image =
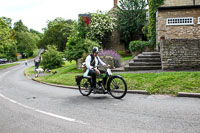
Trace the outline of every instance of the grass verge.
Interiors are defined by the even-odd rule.
[[[0,65],[0,70],[3,69],[7,68],[18,65],[20,63],[15,63],[11,64],[8,64]]]
[[[132,59],[133,59],[133,56],[130,56],[126,57],[121,57],[121,60],[122,62],[125,61]]]
[[[128,90],[147,90],[149,94],[170,94],[175,95],[179,92],[183,92],[200,93],[200,72],[162,72],[160,73],[124,73],[120,74],[125,80],[127,84],[128,88]],[[52,70],[53,71],[57,71],[57,73],[55,74],[51,74],[46,76],[38,77],[37,80],[40,81],[50,83],[66,85],[72,86],[76,86],[75,77],[77,75],[83,75],[82,71],[81,70],[77,70],[76,67],[75,62],[65,62],[64,66],[60,68]],[[26,73],[31,74],[35,74],[34,69],[34,67],[26,69]]]

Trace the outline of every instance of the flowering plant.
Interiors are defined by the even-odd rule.
[[[90,38],[88,39],[96,41],[101,44],[104,39],[105,38],[109,36],[114,30],[116,26],[115,21],[117,20],[114,17],[110,16],[107,14],[100,11],[96,12],[98,13],[92,13],[91,16],[91,23],[89,25],[89,33],[87,34],[87,38]]]
[[[113,57],[114,61],[114,67],[120,67],[121,65],[120,61],[121,63],[121,59],[120,55],[115,52],[116,51],[110,50],[104,50],[100,52],[99,55],[100,56],[109,56]]]
[[[120,55],[115,52],[116,51],[110,50],[104,50],[100,52],[99,55],[100,56],[110,56],[116,59],[121,59]]]

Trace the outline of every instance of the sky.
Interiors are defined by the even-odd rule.
[[[44,32],[41,29],[47,26],[47,20],[53,20],[58,17],[61,17],[65,19],[70,19],[77,20],[78,18],[78,14],[82,14],[90,12],[95,12],[98,10],[105,11],[109,11],[113,6],[113,1],[115,0],[0,0],[0,17],[4,16],[12,19],[12,24],[13,24],[21,19],[25,26],[26,26],[30,29],[31,28],[40,32]]]

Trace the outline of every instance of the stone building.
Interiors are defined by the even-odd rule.
[[[164,0],[164,4],[160,7],[158,8],[157,15],[157,42],[160,42],[160,37],[165,36],[165,39],[199,39],[200,37],[200,0]]]
[[[157,42],[160,42],[162,67],[163,70],[182,69],[192,69],[196,68],[200,69],[200,0],[164,0],[164,4],[162,6],[158,8],[157,15],[157,25],[156,23],[157,31]]]

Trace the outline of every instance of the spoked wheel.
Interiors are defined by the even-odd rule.
[[[91,86],[91,84],[87,78],[82,78],[80,82],[79,89],[80,93],[84,96],[89,96],[90,95],[92,91]]]
[[[110,89],[109,88],[110,92],[110,95],[115,98],[117,99],[121,99],[122,98],[126,95],[127,91],[127,85],[124,79],[120,77],[114,77],[111,81],[109,85]]]

